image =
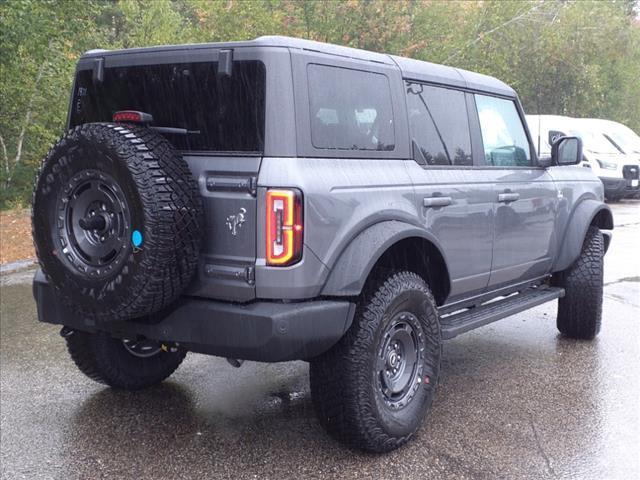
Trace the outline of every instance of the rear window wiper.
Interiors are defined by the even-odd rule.
[[[190,130],[182,128],[170,127],[154,126],[147,127],[160,133],[170,134],[183,135],[194,135],[201,134],[201,130]]]

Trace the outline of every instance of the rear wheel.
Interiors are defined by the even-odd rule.
[[[403,271],[381,277],[364,292],[359,303],[353,325],[339,343],[328,352],[310,363],[310,381],[314,406],[320,422],[331,435],[353,447],[371,452],[385,452],[401,446],[414,435],[433,399],[439,376],[441,353],[440,328],[434,299],[424,280],[414,273]]]
[[[571,338],[584,339],[592,339],[599,333],[601,326],[603,291],[603,267],[604,245],[603,235],[597,227],[591,226],[587,232],[580,255],[573,265],[559,274],[555,283],[565,289],[565,296],[558,301],[557,328],[564,335]]]
[[[66,337],[67,346],[72,359],[80,370],[87,376],[93,380],[115,388],[127,390],[139,390],[160,383],[174,372],[181,363],[187,352],[176,347],[170,347],[155,341],[134,339],[128,340],[116,339],[104,334],[94,334],[76,331]]]

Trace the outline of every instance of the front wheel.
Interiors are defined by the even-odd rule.
[[[187,351],[174,347],[170,347],[151,340],[124,340],[116,339],[104,334],[93,334],[77,331],[73,331],[66,339],[68,349],[72,359],[80,370],[87,376],[93,380],[118,389],[131,390],[137,390],[152,386],[161,382],[172,374],[178,367],[185,357]]]
[[[353,324],[343,338],[328,352],[310,363],[310,380],[313,403],[320,422],[331,435],[352,447],[373,452],[383,452],[392,450],[407,442],[417,430],[434,397],[439,376],[441,356],[441,338],[439,321],[434,299],[426,283],[415,273],[402,271],[381,276],[366,289],[359,302]]]
[[[580,255],[573,265],[557,275],[556,284],[565,289],[565,296],[558,301],[557,328],[565,336],[578,339],[592,339],[599,333],[601,325],[603,294],[603,267],[604,245],[603,235],[597,227],[591,226],[587,232]]]

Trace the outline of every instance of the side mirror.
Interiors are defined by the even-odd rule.
[[[557,138],[552,145],[551,155],[553,164],[560,166],[569,165],[575,165],[581,162],[583,157],[582,150],[582,140],[578,137],[572,137],[562,136]]]

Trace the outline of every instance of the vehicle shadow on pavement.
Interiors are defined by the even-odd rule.
[[[316,421],[307,385],[303,390],[286,384],[261,399],[259,407],[229,415],[227,409],[218,409],[217,402],[225,403],[233,398],[222,399],[218,395],[215,403],[205,400],[199,401],[187,387],[169,381],[145,391],[125,392],[105,388],[88,397],[75,412],[65,440],[63,458],[73,461],[74,478],[94,478],[97,470],[118,478],[172,478],[186,474],[189,478],[262,478],[270,468],[279,469],[284,467],[280,462],[283,457],[295,464],[300,475],[306,475],[319,468],[340,471],[340,459],[370,456],[348,450],[327,436]],[[309,455],[313,455],[315,466],[308,464]],[[236,397],[237,402],[241,405],[245,403],[241,397]],[[157,471],[158,465],[162,465],[162,474]]]

